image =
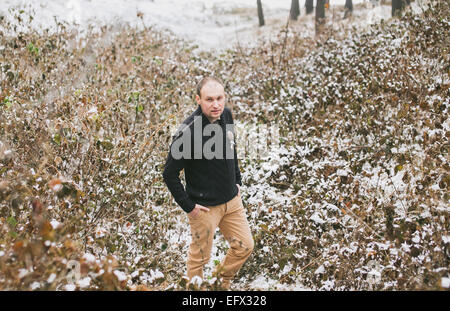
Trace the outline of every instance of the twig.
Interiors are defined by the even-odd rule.
[[[352,149],[359,149],[366,148],[370,148],[370,145],[358,145],[360,146],[355,146],[349,147]]]
[[[249,66],[249,64],[246,58],[241,46],[240,43],[237,31],[236,17],[234,20],[235,26],[235,32],[236,36],[237,44],[239,50],[242,55],[242,57],[244,60],[247,66]]]
[[[284,59],[284,55],[286,46],[287,38],[288,28],[290,20],[290,15],[287,20],[287,22],[285,28],[285,35],[283,44],[282,51],[280,55],[279,64],[281,64]]]
[[[383,237],[381,236],[371,227],[363,220],[358,216],[351,211],[350,209],[345,206],[345,204],[339,203],[344,206],[344,210],[348,211],[351,214],[358,220],[360,221],[360,223],[364,225],[368,228],[376,235],[381,239],[383,239]]]
[[[407,209],[406,208],[403,203],[403,201],[404,200],[400,199],[400,202],[405,212],[405,217],[407,217],[408,213]],[[399,193],[398,193],[394,183],[391,177],[391,176],[388,175],[389,179],[390,179],[395,191],[398,196],[399,196]]]
[[[167,122],[175,117],[175,114],[171,114],[164,122],[161,123],[159,127],[155,129],[151,135],[142,143],[136,156],[136,158],[139,158],[141,155],[144,149],[148,144],[156,133],[160,132],[159,131]],[[129,170],[131,165],[129,159],[128,158],[127,167],[127,171]]]
[[[323,254],[320,255],[314,259],[309,263],[303,267],[301,268],[299,273],[301,272],[309,266],[316,262],[319,259],[323,257]]]

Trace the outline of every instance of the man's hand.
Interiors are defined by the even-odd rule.
[[[206,207],[198,204],[196,204],[193,210],[187,214],[194,218],[198,217],[198,215],[200,212],[200,210],[203,210],[207,212],[209,211],[209,208]]]

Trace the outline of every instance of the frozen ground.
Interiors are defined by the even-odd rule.
[[[178,36],[196,43],[200,49],[217,49],[233,47],[237,42],[241,44],[256,43],[258,39],[270,37],[278,33],[286,23],[289,12],[291,0],[262,0],[266,27],[258,27],[258,21],[256,11],[256,0],[146,0],[15,0],[3,0],[0,6],[0,14],[8,16],[10,8],[21,7],[27,12],[33,13],[34,19],[30,22],[34,29],[55,28],[55,17],[61,21],[79,24],[81,34],[88,24],[98,25],[128,23],[139,27],[143,24],[168,29]],[[369,0],[353,0],[355,10],[353,19],[344,22],[367,25],[390,17],[391,11],[390,5],[373,5]],[[292,27],[303,30],[302,35],[307,36],[314,35],[314,14],[305,16],[304,0],[301,0],[301,15],[298,21],[291,22]],[[331,0],[330,8],[326,13],[332,23],[342,23],[342,10],[345,0]]]

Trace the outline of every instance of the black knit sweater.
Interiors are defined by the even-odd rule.
[[[222,137],[220,137],[223,144],[224,155],[226,148],[232,148],[232,158],[228,157],[207,159],[203,153],[200,158],[194,158],[194,148],[192,147],[191,157],[177,159],[170,147],[164,169],[163,177],[166,184],[178,205],[187,213],[191,212],[197,203],[204,206],[212,206],[222,204],[230,200],[237,195],[238,191],[236,184],[242,185],[236,150],[234,125],[232,129],[233,136],[229,133],[231,125],[225,126],[229,124],[233,125],[233,118],[230,110],[225,107],[223,112],[220,117],[215,123],[219,124],[222,129]],[[206,125],[211,124],[207,117],[203,114],[200,106],[185,120],[173,138],[171,146],[186,133],[185,129],[189,128],[193,143],[194,123],[195,117],[201,117],[202,131]],[[209,139],[216,138],[216,132],[211,132],[212,136],[202,135],[202,149]],[[184,170],[186,190],[182,184],[179,176],[182,169]]]

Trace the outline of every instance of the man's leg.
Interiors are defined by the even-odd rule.
[[[221,217],[220,213],[223,208],[222,206],[211,208],[209,212],[201,211],[199,215],[195,218],[188,216],[191,232],[191,238],[192,240],[189,249],[187,264],[187,275],[190,281],[195,276],[200,276],[203,280],[203,268],[205,264],[209,262],[211,256],[211,252],[214,234]]]
[[[217,270],[217,274],[222,280],[222,287],[229,288],[232,279],[248,258],[253,250],[254,246],[253,238],[249,226],[244,208],[240,195],[239,195],[226,204],[225,214],[219,224],[220,230],[230,245],[230,246],[224,259],[219,266]]]

